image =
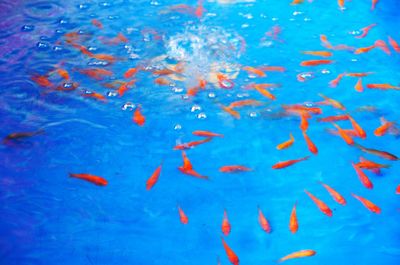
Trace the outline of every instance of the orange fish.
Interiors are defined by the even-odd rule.
[[[330,87],[337,87],[342,78],[347,74],[344,73],[339,74],[334,80],[333,80],[329,82]]]
[[[279,66],[263,66],[259,68],[260,70],[265,71],[269,71],[284,72],[286,71],[285,67]]]
[[[45,87],[52,87],[53,85],[49,80],[47,76],[39,75],[33,75],[31,78],[34,82],[40,86]]]
[[[97,68],[93,68],[89,69],[77,69],[78,72],[82,74],[86,75],[96,80],[103,80],[105,76],[112,76],[113,74],[114,73],[110,71],[105,69]]]
[[[282,161],[284,162],[279,162],[273,165],[272,168],[275,169],[280,169],[285,168],[299,162],[307,160],[310,157],[308,156],[301,158],[292,160]]]
[[[335,100],[324,95],[320,93],[318,95],[323,98],[324,98],[326,103],[334,107],[339,109],[344,110],[346,109],[343,104],[342,104],[336,100]]]
[[[146,190],[150,190],[157,182],[161,172],[162,166],[162,162],[156,169],[151,176],[147,181],[146,184]]]
[[[182,150],[189,149],[195,146],[208,142],[212,140],[212,137],[209,137],[203,140],[194,141],[177,145],[172,149],[174,150]]]
[[[183,150],[182,152],[183,162],[184,162],[183,166],[178,167],[179,170],[184,174],[199,178],[204,179],[208,179],[208,177],[207,176],[203,176],[198,173],[195,171],[194,170],[192,165],[185,152]]]
[[[354,140],[352,139],[350,135],[347,134],[345,130],[344,130],[339,126],[335,123],[332,123],[336,128],[337,129],[339,134],[342,138],[348,145],[352,145],[354,144]]]
[[[301,250],[296,252],[295,252],[283,257],[280,260],[279,258],[279,262],[282,262],[290,259],[299,258],[314,256],[316,253],[316,251],[312,250]]]
[[[89,93],[83,93],[82,95],[83,97],[96,99],[104,102],[107,101],[106,97],[103,95],[99,93],[95,92],[91,92]]]
[[[129,87],[130,86],[135,84],[136,80],[130,80],[132,81],[122,83],[120,87],[118,88],[117,92],[119,95],[119,97],[122,97],[125,93],[126,92],[128,91]]]
[[[326,51],[301,51],[302,54],[304,54],[316,56],[327,57],[331,57],[333,55],[332,52]]]
[[[387,132],[394,124],[394,122],[389,122],[382,117],[381,116],[381,121],[382,125],[376,129],[375,128],[374,135],[377,136],[382,136],[387,133]]]
[[[374,162],[370,160],[368,160],[362,157],[360,157],[360,162],[356,164],[355,164],[358,168],[362,168],[370,170],[375,169],[385,168],[389,168],[390,166],[391,165],[387,165]]]
[[[262,102],[256,100],[248,99],[244,99],[246,100],[241,100],[233,102],[227,107],[232,108],[234,108],[246,106],[259,106],[263,104]]]
[[[346,201],[344,197],[331,187],[326,184],[325,184],[320,181],[318,182],[327,190],[334,200],[340,204],[345,205],[346,205]]]
[[[254,85],[254,89],[258,91],[259,93],[268,98],[272,100],[275,100],[276,98],[273,94],[266,89],[261,87],[257,85]]]
[[[225,210],[224,209],[224,213],[222,225],[222,231],[225,236],[228,236],[231,231],[231,225],[228,219],[227,211]]]
[[[232,89],[234,85],[234,82],[226,77],[225,75],[221,73],[217,73],[217,77],[219,86],[221,88],[228,89]]]
[[[180,218],[180,222],[183,224],[187,224],[188,222],[188,218],[184,212],[181,208],[182,207],[178,206],[178,210]]]
[[[321,200],[316,197],[312,194],[306,190],[303,191],[310,197],[320,210],[322,212],[328,216],[330,217],[332,216],[332,212],[330,208]]]
[[[304,0],[294,0],[289,4],[294,5],[300,4],[304,2]]]
[[[129,68],[124,74],[124,78],[127,78],[125,79],[133,77],[137,73],[139,69],[137,68]]]
[[[239,259],[237,255],[235,253],[227,244],[223,238],[221,236],[223,246],[227,255],[228,258],[230,262],[234,265],[239,265]]]
[[[266,77],[265,71],[264,73],[262,70],[261,70],[254,67],[248,66],[246,66],[242,68],[244,70],[250,73],[252,73],[258,75],[260,77]]]
[[[170,75],[175,73],[176,72],[172,70],[167,68],[163,68],[165,69],[155,70],[154,69],[153,74],[156,75]]]
[[[326,36],[326,35],[321,34],[320,36],[320,40],[322,44],[322,46],[326,48],[331,49],[333,48],[331,44],[328,40]]]
[[[276,146],[278,147],[275,147],[279,150],[285,149],[291,147],[289,146],[293,145],[294,141],[295,141],[293,136],[291,132],[290,134],[290,139]]]
[[[168,80],[168,79],[161,77],[159,77],[155,79],[154,82],[155,83],[159,85],[161,85],[168,86],[172,84],[171,81]]]
[[[358,39],[366,37],[370,29],[371,29],[377,25],[375,22],[374,24],[372,24],[368,26],[361,29],[362,33],[361,35],[355,36],[355,38],[360,38]]]
[[[355,86],[356,87],[354,87],[357,92],[363,92],[364,88],[363,90],[362,81],[362,80],[363,79],[359,78]]]
[[[388,160],[394,160],[392,161],[400,160],[400,158],[399,158],[395,155],[385,151],[375,150],[377,149],[368,148],[364,147],[359,144],[355,143],[354,145],[362,151],[368,153],[378,156],[379,156]]]
[[[39,131],[29,132],[17,132],[11,133],[4,137],[3,140],[3,144],[7,144],[11,142],[12,141],[17,141],[22,139],[27,138],[38,135],[42,134],[46,131],[42,130],[37,130]]]
[[[300,128],[303,132],[307,130],[309,125],[308,122],[307,117],[308,116],[304,115],[299,116],[301,117]]]
[[[100,29],[103,29],[103,26],[101,22],[95,19],[92,19],[91,23],[95,26]]]
[[[90,182],[99,186],[105,186],[108,184],[107,180],[101,177],[86,173],[69,173],[70,178],[71,177],[81,179]]]
[[[343,131],[347,136],[354,137],[359,137],[358,133],[353,129],[342,129],[342,133]],[[331,129],[327,129],[327,133],[328,132],[333,135],[339,135],[340,137],[340,133],[336,130]]]
[[[354,51],[354,54],[359,54],[368,52],[373,49],[376,48],[376,45],[371,45],[371,46],[359,48]]]
[[[375,9],[376,5],[378,2],[378,0],[372,0],[371,11]]]
[[[248,171],[252,171],[252,169],[244,166],[238,165],[230,165],[228,166],[224,166],[220,167],[219,171],[221,172],[228,173],[234,173]]]
[[[315,66],[329,64],[333,63],[335,61],[329,60],[309,60],[307,61],[303,61],[299,64],[302,66]]]
[[[69,80],[70,78],[68,71],[64,69],[58,68],[59,69],[55,69],[55,70],[50,72],[50,74],[56,73],[61,77],[66,80]]]
[[[373,74],[373,72],[361,72],[359,73],[346,73],[346,76],[355,77],[359,77],[357,78],[364,77],[365,77],[369,75]]]
[[[319,122],[329,122],[338,121],[347,120],[349,119],[348,115],[337,115],[335,116],[329,116],[324,118],[320,118],[316,120]]]
[[[361,182],[365,187],[369,189],[373,189],[373,184],[367,176],[356,164],[352,163],[352,165],[356,172]]]
[[[137,125],[142,126],[143,126],[145,122],[145,118],[141,112],[141,107],[139,104],[134,112],[132,119]]]
[[[367,135],[366,134],[366,133],[360,125],[349,115],[347,115],[352,125],[353,129],[357,132],[358,136],[359,137],[363,139],[365,139]]]
[[[396,194],[400,194],[400,185],[398,185],[396,189]]]
[[[377,213],[375,214],[379,214],[381,213],[381,209],[376,205],[370,201],[360,196],[358,196],[352,193],[353,198],[354,197],[362,203],[366,208],[372,212]]]
[[[390,55],[391,53],[391,52],[385,41],[381,40],[376,40],[378,41],[375,41],[374,45],[384,51],[386,54]]]
[[[297,218],[296,209],[297,202],[296,201],[291,212],[289,224],[289,228],[292,233],[296,233],[298,230],[298,222]]]
[[[400,90],[400,86],[394,86],[390,84],[367,84],[367,88],[374,89],[381,89],[385,90],[389,89]]]
[[[345,1],[343,0],[338,0],[338,5],[341,10],[343,10],[345,8],[344,5]]]
[[[220,134],[207,131],[198,130],[191,133],[194,135],[204,137],[224,137],[224,135]]]
[[[397,53],[400,53],[400,46],[394,39],[389,36],[388,37],[388,41],[389,43],[392,47]]]
[[[303,131],[303,136],[308,146],[308,148],[313,154],[317,154],[318,152],[318,150],[314,143],[313,143],[309,137],[306,133],[306,131]]]
[[[197,18],[201,18],[203,15],[204,11],[203,4],[203,0],[198,0],[198,2],[197,7],[195,11],[195,15]]]
[[[229,107],[225,106],[221,104],[219,104],[222,109],[234,117],[234,118],[239,119],[240,119],[240,113],[236,111]]]
[[[258,208],[258,220],[261,227],[265,232],[270,233],[271,233],[271,227],[268,221],[264,215],[259,207]]]

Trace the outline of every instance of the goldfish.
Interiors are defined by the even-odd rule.
[[[91,22],[93,25],[100,29],[103,29],[103,26],[101,22],[95,19],[92,19]]]
[[[285,168],[292,165],[297,163],[303,161],[307,160],[309,157],[310,156],[307,156],[302,158],[290,160],[279,162],[273,165],[272,168],[275,169],[280,169]]]
[[[367,84],[367,88],[374,89],[381,89],[385,90],[389,89],[400,90],[400,86],[392,86],[394,85],[383,83],[385,84]]]
[[[95,92],[91,92],[89,93],[83,93],[82,95],[83,97],[96,99],[100,101],[104,101],[103,102],[107,101],[106,97],[103,95],[99,93]]]
[[[156,169],[147,181],[146,184],[146,190],[150,190],[157,182],[161,172],[162,166],[162,162]]]
[[[124,75],[124,78],[129,79],[127,78],[131,78],[138,72],[139,68],[130,68],[124,73],[123,77]]]
[[[298,74],[296,77],[299,82],[305,82],[314,78],[314,74],[311,72],[305,72]]]
[[[45,133],[45,131],[41,129],[36,131],[30,132],[17,132],[11,133],[4,137],[3,140],[3,144],[7,144],[11,142],[12,141],[19,141],[19,140],[31,137]]]
[[[183,150],[182,152],[183,162],[184,162],[183,166],[178,167],[179,170],[184,174],[199,178],[204,179],[208,179],[208,177],[207,176],[203,176],[198,173],[195,171],[194,170],[192,165],[185,152]]]
[[[332,123],[336,128],[337,129],[339,134],[345,142],[349,145],[353,145],[354,143],[354,141],[351,136],[346,133],[346,131],[345,131],[339,126],[335,123]]]
[[[234,86],[234,82],[226,77],[225,75],[221,73],[217,73],[217,77],[218,83],[220,88],[228,89],[232,89]]]
[[[31,75],[31,80],[33,81],[40,86],[45,87],[50,87],[54,86],[50,80],[49,80],[47,76],[42,75],[38,75],[36,74],[32,76]]]
[[[341,10],[343,10],[345,8],[344,5],[345,1],[343,0],[338,0],[337,3],[338,1],[338,5]]]
[[[357,92],[363,92],[364,88],[363,90],[362,81],[362,80],[363,79],[359,78],[355,86],[356,87],[354,87]]]
[[[301,51],[302,54],[317,56],[326,57],[331,57],[333,55],[332,52],[326,51]]]
[[[328,40],[326,36],[326,35],[321,34],[320,36],[320,40],[322,44],[322,46],[324,46],[326,48],[330,49],[334,48],[332,46]]]
[[[376,48],[376,45],[371,45],[371,46],[359,48],[354,51],[354,54],[359,54],[368,52],[373,49]]]
[[[349,119],[348,115],[336,115],[334,116],[329,116],[324,118],[320,118],[316,120],[319,122],[327,122],[340,121],[347,120]]]
[[[222,109],[234,117],[234,118],[239,119],[240,119],[240,113],[235,110],[232,109],[232,108],[225,106],[221,104],[219,104]]]
[[[289,4],[294,5],[300,4],[304,2],[304,0],[294,0]]]
[[[207,131],[197,130],[198,131],[193,131],[192,134],[197,136],[206,137],[224,137],[224,135],[222,134],[215,133]]]
[[[373,74],[373,72],[361,72],[359,73],[346,73],[346,76],[355,77],[359,77],[357,78],[364,77],[365,77],[369,75]]]
[[[163,68],[165,69],[155,70],[153,72],[154,75],[160,75],[158,76],[165,75],[170,75],[175,73],[176,72],[172,70],[167,68]]]
[[[329,83],[330,87],[336,87],[340,84],[339,83],[344,76],[347,74],[344,73],[342,73],[338,75],[335,79],[330,81]]]
[[[266,73],[261,70],[254,67],[248,66],[246,66],[242,68],[244,70],[248,72],[259,76],[260,77],[266,77]]]
[[[307,117],[308,116],[303,114],[299,117],[301,118],[300,127],[300,128],[303,132],[307,130],[309,125],[308,122]]]
[[[356,164],[355,165],[359,168],[372,169],[389,168],[390,166],[391,165],[387,165],[374,162],[370,160],[368,160],[362,157],[360,157],[360,162]]]
[[[272,100],[275,100],[276,98],[273,94],[266,89],[261,87],[257,85],[255,85],[254,88],[256,90],[261,94],[266,97]]]
[[[89,69],[77,69],[78,72],[82,74],[86,75],[96,80],[103,80],[105,76],[112,76],[113,74],[114,73],[110,71],[105,69],[97,68],[93,68]]]
[[[228,173],[234,173],[239,172],[250,171],[253,169],[244,166],[238,165],[231,165],[227,166],[224,166],[220,167],[219,171],[221,172]]]
[[[261,227],[265,232],[270,233],[271,233],[271,227],[268,221],[259,207],[258,208],[258,220]]]
[[[303,61],[299,64],[302,66],[316,66],[320,65],[331,64],[335,62],[331,60],[309,60],[307,61]]]
[[[263,66],[258,68],[263,71],[269,71],[284,72],[286,71],[286,68],[281,66]]]
[[[392,47],[397,53],[400,53],[400,46],[394,39],[389,36],[388,37],[388,41],[389,43]]]
[[[351,194],[351,195],[362,203],[366,208],[372,212],[377,213],[375,214],[380,214],[381,212],[381,211],[380,207],[379,207],[370,201],[360,196],[356,195],[352,193]]]
[[[204,10],[203,4],[203,0],[198,0],[197,7],[195,10],[195,15],[197,18],[201,18],[203,16]]]
[[[118,33],[116,37],[109,39],[102,37],[99,38],[104,44],[109,45],[118,45],[122,43],[128,43],[129,41],[126,36],[124,36],[121,32],[119,33]]]
[[[371,11],[375,9],[376,5],[378,2],[378,0],[372,0]]]
[[[386,54],[391,55],[391,52],[385,41],[381,40],[376,40],[378,41],[375,41],[374,45],[384,51]]]
[[[322,112],[321,108],[317,107],[310,107],[304,106],[300,104],[295,104],[293,105],[282,105],[283,108],[287,111],[292,113],[296,113],[298,115],[302,115],[306,113],[317,114],[322,114]],[[305,116],[308,118],[311,116],[309,115]]]
[[[352,165],[356,172],[361,182],[365,187],[369,189],[373,189],[373,184],[367,176],[356,164],[352,163]]]
[[[334,107],[339,109],[344,110],[346,109],[343,104],[342,104],[336,100],[335,100],[324,95],[320,93],[318,95],[323,98],[324,98],[325,102],[330,105]]]
[[[374,135],[377,136],[383,136],[394,124],[394,122],[389,122],[385,119],[382,117],[381,116],[381,121],[382,125],[376,129],[375,128]]]
[[[132,121],[136,123],[137,125],[142,126],[144,125],[145,121],[146,120],[141,111],[141,107],[142,106],[138,105],[134,112],[132,119]]]
[[[316,251],[312,250],[299,250],[301,251],[294,252],[279,259],[279,262],[281,262],[285,261],[289,259],[300,258],[314,256],[316,253]]]
[[[378,156],[379,156],[388,160],[394,160],[392,161],[399,160],[400,160],[400,158],[399,158],[395,155],[385,151],[375,150],[377,149],[368,148],[364,147],[359,144],[355,143],[354,146],[360,149],[361,151]]]
[[[357,133],[358,137],[363,138],[361,139],[365,139],[367,135],[366,134],[366,133],[360,125],[348,114],[347,115],[351,123],[353,128]]]
[[[368,26],[361,29],[362,33],[361,35],[355,36],[355,38],[360,38],[358,39],[366,37],[369,31],[370,30],[378,24],[375,23],[373,24],[372,24]]]
[[[396,194],[400,194],[400,185],[398,185],[396,189]]]
[[[320,210],[322,212],[328,216],[331,217],[332,215],[332,210],[321,200],[316,197],[312,194],[306,190],[303,191],[310,197]]]
[[[318,150],[315,144],[314,144],[306,133],[307,132],[303,130],[303,136],[308,146],[308,148],[313,154],[317,154],[318,152]]]
[[[353,129],[342,129],[342,132],[346,134],[347,136],[354,137],[359,137],[358,132]],[[327,129],[327,132],[333,135],[337,135],[341,136],[340,135],[339,131],[331,129]]]
[[[227,211],[225,210],[224,209],[224,213],[222,225],[222,231],[225,236],[228,236],[231,231],[231,225],[228,219]]]
[[[159,77],[155,79],[154,82],[155,83],[159,85],[168,86],[172,84],[172,82],[171,81],[167,79],[162,77]]]
[[[223,238],[224,237],[221,237],[223,246],[225,250],[227,256],[230,262],[234,265],[239,265],[239,259],[237,255],[235,253],[227,244]]]
[[[262,105],[262,102],[256,100],[248,99],[244,99],[246,100],[241,100],[233,102],[227,107],[232,108],[236,108],[246,106],[258,106]]]
[[[208,142],[212,140],[212,137],[209,137],[203,140],[194,141],[177,145],[172,149],[174,150],[182,150],[189,149],[195,146]]]
[[[129,87],[130,86],[135,84],[136,80],[130,80],[132,81],[122,83],[118,89],[117,92],[120,98],[121,97],[126,93],[124,92],[128,91]]]
[[[298,222],[297,218],[296,209],[297,202],[296,201],[291,212],[289,224],[289,228],[292,233],[296,233],[298,230]]]
[[[108,181],[102,177],[86,173],[69,173],[69,176],[75,178],[81,179],[92,183],[99,186],[106,186],[108,183]]]
[[[346,201],[344,197],[331,187],[324,183],[320,181],[319,182],[329,193],[335,201],[339,203],[339,204],[346,205]]]
[[[292,145],[293,145],[293,144],[295,140],[291,132],[290,135],[290,139],[278,145],[277,145],[276,149],[281,150],[288,148]]]
[[[56,70],[50,72],[51,74],[56,73],[62,78],[66,80],[69,80],[70,78],[69,74],[67,70],[60,68],[59,68],[55,69]]]
[[[188,218],[187,216],[181,208],[182,207],[178,206],[178,210],[180,218],[180,222],[183,224],[187,224],[188,222]]]

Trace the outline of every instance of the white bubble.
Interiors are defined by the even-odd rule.
[[[209,94],[208,92],[208,97],[211,98],[215,98],[216,96],[216,94],[212,92],[210,92]]]
[[[249,116],[253,118],[258,117],[258,113],[254,112],[250,112],[249,115]]]
[[[133,103],[129,102],[126,103],[120,108],[125,111],[126,110],[131,111],[136,107]]]
[[[201,110],[201,106],[197,105],[193,105],[191,108],[191,112],[201,111],[199,110]]]
[[[113,91],[109,91],[107,94],[108,97],[116,97],[117,96],[117,92]]]
[[[202,112],[198,114],[197,117],[199,119],[206,119],[207,117],[205,113],[203,112]]]
[[[320,71],[322,72],[320,73],[325,74],[330,74],[330,71],[328,69],[324,69]]]
[[[183,127],[179,124],[177,124],[174,126],[174,130],[181,130],[182,128]]]

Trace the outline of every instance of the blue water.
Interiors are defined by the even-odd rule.
[[[317,0],[296,6],[289,5],[290,1],[265,1],[226,4],[204,1],[205,12],[201,20],[190,14],[167,12],[169,6],[184,3],[179,1],[15,1],[0,1],[0,111],[1,119],[0,136],[5,137],[13,132],[30,132],[42,129],[45,133],[0,146],[0,265],[28,264],[218,264],[230,264],[221,243],[221,226],[224,208],[228,211],[232,232],[225,240],[238,256],[241,264],[274,264],[282,256],[301,249],[312,249],[318,252],[315,257],[286,261],[291,264],[400,264],[399,196],[394,193],[398,183],[399,163],[365,154],[325,131],[332,125],[310,120],[308,134],[318,147],[318,156],[310,153],[298,127],[299,119],[295,117],[278,118],[282,104],[321,102],[318,92],[340,101],[367,132],[367,140],[355,140],[366,146],[400,155],[399,139],[389,134],[379,138],[373,135],[381,117],[398,122],[399,92],[367,89],[362,93],[354,92],[355,78],[343,78],[338,87],[330,88],[327,83],[343,72],[375,72],[363,79],[363,83],[388,83],[399,86],[400,56],[393,51],[390,57],[378,48],[360,56],[347,51],[334,51],[334,64],[308,68],[299,66],[300,60],[319,59],[300,54],[300,50],[323,50],[318,35],[325,34],[333,45],[342,44],[365,48],[378,39],[387,40],[388,34],[400,42],[397,0],[380,0],[374,13],[370,11],[370,1],[348,1],[343,12],[338,9],[336,1]],[[72,69],[98,67],[110,70],[115,74],[104,81],[120,80],[127,69],[141,65],[157,67],[164,63],[176,63],[181,59],[187,62],[186,80],[167,86],[156,85],[150,72],[138,72],[136,85],[120,98],[110,89]],[[269,72],[267,78],[255,78],[240,70],[233,90],[218,89],[210,83],[194,97],[185,97],[185,91],[199,75],[208,75],[212,65],[226,64],[237,71],[242,66],[278,65],[286,68],[285,73]],[[208,130],[224,134],[224,138],[218,138],[186,151],[196,171],[209,177],[209,181],[184,175],[176,168],[182,165],[182,152],[171,150],[176,144],[202,139],[191,134],[195,130]],[[61,61],[79,87],[73,92],[55,92],[39,86],[30,78],[35,74],[45,74],[57,68]],[[378,162],[392,165],[379,176],[366,172],[375,185],[370,191],[361,184],[351,165],[362,155]],[[121,59],[111,65],[86,56],[66,43],[64,34],[77,31],[91,37],[81,42],[95,53],[111,54]],[[245,97],[265,102],[264,106],[239,108],[241,119],[235,119],[219,107]],[[283,84],[272,91],[278,100],[272,101],[245,87],[250,82]],[[69,172],[94,174],[106,178],[109,183],[105,188],[68,176]],[[333,217],[324,216],[304,192],[306,188],[333,209]],[[347,200],[347,206],[338,205],[317,181],[323,181],[338,190]],[[311,154],[309,160],[281,170],[270,169],[275,162],[302,157]],[[254,171],[235,174],[220,173],[219,167],[233,164],[245,165]],[[370,213],[351,193],[365,197],[381,207],[382,214]],[[163,166],[159,180],[152,190],[146,192],[145,183],[162,161]],[[299,229],[294,235],[288,229],[290,212],[296,200]],[[262,231],[257,221],[259,205],[271,224],[272,234]],[[120,31],[130,42],[116,45],[103,44],[98,37],[114,38]],[[139,103],[147,121],[142,128],[132,122],[133,111]],[[282,29],[281,42],[263,38],[266,32],[278,24]],[[373,23],[378,23],[364,39],[357,39],[350,33]],[[281,151],[275,149],[276,145],[288,139],[289,131],[297,139],[291,148]],[[296,81],[297,73],[313,71],[316,78],[303,83]],[[95,91],[107,97],[106,103],[81,96],[88,91]],[[186,226],[179,222],[178,203],[190,218]],[[328,106],[322,106],[323,117],[343,112]],[[102,22],[104,29],[100,30],[90,23],[93,18]],[[156,63],[152,59],[165,54],[171,56]],[[374,106],[375,111],[359,111],[362,106]],[[198,1],[187,1],[188,5],[195,7]],[[350,128],[349,122],[339,122],[345,128]],[[240,50],[243,38],[246,43],[245,50]]]

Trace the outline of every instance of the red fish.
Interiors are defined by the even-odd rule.
[[[390,55],[391,53],[391,52],[389,48],[385,42],[386,41],[380,40],[376,40],[378,41],[375,41],[374,45],[382,50],[387,54]]]
[[[156,169],[148,180],[147,179],[146,185],[146,189],[149,190],[156,184],[160,175],[162,167],[162,162]]]
[[[235,253],[227,244],[223,238],[221,236],[223,246],[227,255],[228,258],[230,262],[234,265],[239,265],[239,259],[237,255]]]
[[[364,88],[363,90],[362,81],[362,80],[363,79],[359,78],[355,86],[356,87],[354,87],[357,92],[363,92]]]
[[[377,25],[376,23],[372,24],[366,27],[360,29],[362,30],[359,30],[363,33],[357,36],[354,37],[356,38],[360,38],[358,39],[366,37],[368,33],[371,29]]]
[[[188,218],[184,212],[181,208],[182,207],[178,206],[178,210],[180,218],[180,222],[183,224],[187,224],[188,222]]]
[[[318,150],[315,144],[314,144],[306,133],[306,131],[303,131],[303,136],[307,144],[308,148],[313,154],[317,154],[318,152]]]
[[[397,156],[388,152],[364,147],[359,144],[355,143],[354,145],[362,151],[368,153],[378,156],[379,156],[388,160],[397,161],[395,160],[400,160]]]
[[[271,71],[284,72],[286,71],[285,67],[279,66],[263,66],[259,68],[260,70],[265,71]]]
[[[329,64],[331,64],[335,61],[329,60],[309,60],[307,61],[303,61],[299,64],[302,66],[315,66]]]
[[[212,140],[212,137],[210,137],[203,140],[194,141],[177,145],[172,149],[175,150],[182,150],[189,149],[195,146],[208,142]]]
[[[356,172],[361,182],[365,187],[369,189],[373,189],[373,184],[368,177],[356,164],[352,163],[352,165]]]
[[[276,98],[273,94],[266,89],[261,87],[261,86],[258,85],[254,85],[254,89],[258,91],[259,93],[268,98],[272,100],[275,100]]]
[[[69,173],[69,176],[75,178],[81,179],[92,183],[99,186],[106,186],[108,183],[109,182],[105,179],[101,177],[86,173]]]
[[[312,250],[302,250],[295,252],[283,257],[280,260],[279,258],[279,262],[282,262],[291,259],[297,258],[301,258],[313,256],[316,254],[316,251]]]
[[[203,16],[204,10],[203,4],[203,0],[198,0],[197,7],[195,10],[195,15],[197,18],[201,18]]]
[[[290,139],[276,146],[278,147],[275,147],[279,150],[282,150],[288,148],[292,145],[293,145],[294,141],[294,138],[291,132],[290,134]]]
[[[204,137],[224,137],[224,135],[222,134],[215,133],[207,131],[198,130],[191,133],[194,135]]]
[[[83,93],[82,95],[83,97],[96,99],[100,101],[104,101],[103,102],[107,101],[106,97],[103,95],[99,93],[95,92],[91,92],[89,93]]]
[[[367,135],[366,134],[366,133],[360,125],[349,115],[347,115],[352,125],[353,129],[357,132],[358,136],[359,137],[363,139],[365,139]]]
[[[221,104],[219,104],[221,108],[232,116],[237,119],[240,119],[240,113],[235,110],[232,109],[232,108],[225,106]]]
[[[333,55],[332,52],[326,51],[303,51],[300,53],[304,54],[316,56],[327,57],[331,57]]]
[[[97,68],[93,68],[89,69],[77,69],[78,72],[82,74],[86,75],[96,80],[103,80],[105,76],[112,76],[113,74],[114,73],[110,71],[105,69]]]
[[[307,115],[302,114],[300,117],[301,118],[300,127],[300,128],[303,132],[307,130],[309,125],[307,118]]]
[[[388,41],[389,43],[392,47],[397,53],[400,53],[400,46],[394,39],[389,36],[388,37]]]
[[[270,233],[271,233],[271,227],[268,221],[264,215],[259,207],[258,208],[258,220],[261,227],[265,232]]]
[[[183,150],[182,152],[183,162],[184,162],[183,166],[178,167],[179,170],[184,174],[199,178],[204,179],[208,179],[208,177],[207,176],[203,176],[198,173],[195,171],[194,170],[192,165],[185,152]]]
[[[354,140],[352,139],[350,135],[347,134],[345,130],[344,130],[339,126],[335,123],[332,123],[336,128],[338,130],[339,134],[342,138],[348,145],[352,145],[354,144]]]
[[[327,190],[334,200],[340,204],[345,205],[346,205],[346,201],[344,197],[331,187],[326,184],[325,184],[320,181],[319,183]]]
[[[285,168],[294,164],[308,159],[310,157],[308,156],[305,157],[297,159],[291,160],[280,162],[277,163],[272,166],[273,169],[280,169]]]
[[[319,122],[329,122],[340,121],[347,120],[349,119],[348,115],[337,115],[335,116],[329,116],[324,118],[320,118],[316,120]]]
[[[376,5],[378,2],[378,0],[372,0],[371,11],[375,9]]]
[[[396,194],[400,194],[400,185],[398,185],[396,189]]]
[[[354,51],[354,54],[359,54],[368,52],[373,49],[376,48],[376,45],[371,45],[371,46],[359,48]]]
[[[246,66],[242,68],[244,70],[250,73],[252,73],[260,77],[266,77],[266,73],[261,70],[254,67],[248,66]]]
[[[101,22],[95,19],[92,19],[91,23],[95,26],[100,29],[103,29],[103,26]]]
[[[225,210],[224,209],[224,214],[223,219],[222,226],[221,226],[223,234],[226,236],[228,236],[231,231],[231,225],[228,219],[227,211]]]
[[[49,81],[48,77],[43,75],[33,75],[31,78],[34,82],[40,86],[45,87],[50,87],[54,86],[51,81]]]
[[[330,87],[337,87],[342,78],[347,74],[344,73],[339,74],[334,80],[333,80],[329,82]]]
[[[298,230],[298,222],[297,218],[296,209],[297,202],[296,202],[293,207],[290,217],[289,226],[289,228],[292,233],[296,233]]]
[[[139,104],[134,112],[132,119],[132,121],[136,123],[137,125],[142,126],[144,125],[145,121],[146,120],[141,111],[141,107]]]
[[[262,102],[260,101],[249,99],[244,99],[246,100],[241,100],[232,102],[228,107],[231,108],[236,108],[246,106],[258,106],[262,105]]]
[[[390,166],[391,165],[387,165],[374,162],[375,161],[368,160],[362,157],[360,157],[360,162],[356,164],[355,164],[358,168],[362,169],[362,168],[370,170],[385,168],[389,168]]]
[[[400,90],[400,86],[392,86],[394,85],[383,83],[385,84],[367,84],[367,88],[374,89],[380,89],[387,90],[389,89]]]
[[[139,69],[137,68],[129,68],[124,74],[124,78],[129,78],[133,77],[137,73]]]
[[[306,194],[310,197],[320,210],[322,212],[328,216],[330,217],[332,216],[332,212],[330,208],[321,200],[316,197],[312,194],[306,190],[304,190]]]
[[[387,133],[387,132],[394,124],[394,122],[389,122],[382,117],[381,116],[381,121],[382,125],[376,129],[375,130],[374,132],[375,136],[382,136]]]
[[[252,169],[244,166],[238,165],[230,165],[228,166],[224,166],[220,167],[219,171],[221,172],[228,173],[234,173],[248,171],[252,171]]]
[[[345,109],[344,105],[339,102],[338,101],[328,97],[320,93],[318,95],[323,98],[324,98],[324,102],[329,105],[333,106],[335,108],[342,109],[340,110],[345,110]]]
[[[362,203],[366,208],[372,212],[377,213],[375,214],[380,214],[381,212],[381,211],[380,207],[379,207],[370,201],[360,196],[358,196],[352,193],[353,198],[354,197]]]

